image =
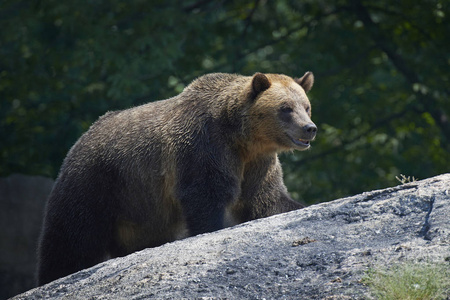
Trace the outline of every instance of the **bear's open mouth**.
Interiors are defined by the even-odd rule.
[[[288,136],[295,145],[303,148],[307,148],[310,147],[310,140],[299,139],[295,139],[288,135]]]
[[[296,140],[293,139],[294,143],[297,145],[309,147],[310,145],[310,141],[306,140],[300,140],[302,139]]]
[[[298,141],[301,143],[308,145],[310,144],[310,141],[307,140],[303,140],[299,139]]]

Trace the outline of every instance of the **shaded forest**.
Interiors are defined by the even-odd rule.
[[[32,1],[4,0],[0,6],[0,150],[0,176],[19,173],[56,177],[64,156],[75,142],[99,116],[110,110],[123,109],[176,95],[195,78],[206,73],[223,72],[250,75],[256,72],[283,73],[293,77],[301,76],[308,70],[315,73],[316,83],[309,95],[312,105],[313,119],[320,129],[310,151],[281,154],[286,183],[294,198],[310,204],[397,184],[395,177],[403,174],[421,179],[450,171],[450,86],[449,82],[450,44],[449,0],[390,1],[339,0],[271,1],[177,1],[100,1]]]

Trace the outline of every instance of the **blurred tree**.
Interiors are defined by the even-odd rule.
[[[289,153],[282,156],[287,184],[294,197],[309,204],[396,184],[395,177],[401,173],[422,178],[449,171],[450,153],[449,102],[450,24],[448,20],[449,2],[444,0],[388,1],[339,0],[335,1],[306,0],[252,1],[148,1],[92,0],[82,3],[74,1],[33,1],[5,0],[0,7],[0,171],[0,177],[17,172],[55,177],[67,151],[80,135],[103,113],[169,97],[178,93],[195,77],[212,72],[235,72],[249,75],[257,71],[282,73],[299,77],[308,69],[316,74],[316,84],[310,95],[313,105],[313,119],[319,126],[319,134],[310,151]]]

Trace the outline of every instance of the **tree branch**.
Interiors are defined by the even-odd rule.
[[[395,45],[391,45],[388,38],[383,33],[377,25],[372,19],[366,8],[362,4],[360,0],[351,0],[353,10],[363,23],[369,34],[375,43],[387,56],[392,63],[411,85],[411,86],[416,83],[422,83],[418,75],[409,65],[395,50]],[[450,140],[450,125],[448,116],[446,115],[444,111],[435,105],[435,99],[428,95],[422,95],[417,92],[417,97],[421,104],[431,115],[441,130],[442,133],[447,140],[447,148],[449,148]]]
[[[211,0],[201,0],[182,8],[183,11],[187,13],[199,8],[202,6],[211,2],[214,2]]]
[[[253,16],[255,12],[258,7],[260,0],[255,0],[254,5],[248,16],[246,17],[245,22],[245,26],[242,35],[242,37],[245,37],[247,33],[249,27],[252,21]]]

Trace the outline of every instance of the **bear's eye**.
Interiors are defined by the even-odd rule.
[[[293,111],[293,109],[291,107],[287,106],[282,106],[280,109],[281,112],[284,113],[292,113]]]
[[[307,106],[305,109],[308,114],[310,111],[310,106]]]

